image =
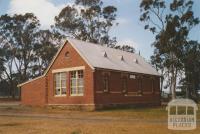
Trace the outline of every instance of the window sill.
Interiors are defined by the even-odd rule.
[[[68,95],[54,95],[54,97],[66,97]]]
[[[129,97],[133,96],[134,98],[134,96],[137,97],[138,96],[139,97],[144,95],[140,94],[132,94],[126,93],[128,94],[124,94],[124,96]]]
[[[69,95],[73,97],[80,96],[85,96],[82,94],[75,94],[71,95],[73,94]]]
[[[104,93],[109,93],[109,90],[103,90]]]

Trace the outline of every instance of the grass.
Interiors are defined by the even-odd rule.
[[[167,112],[164,107],[150,108],[141,108],[119,109],[114,109],[91,112],[75,111],[71,111],[56,109],[39,108],[23,107],[14,107],[0,108],[0,134],[36,134],[41,133],[52,134],[56,133],[61,134],[161,134],[200,134],[200,126],[199,123],[196,130],[188,131],[173,131],[167,129]],[[198,111],[198,119],[200,119],[200,115]]]

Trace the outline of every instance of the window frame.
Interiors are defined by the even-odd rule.
[[[72,70],[74,71],[71,71],[69,72],[70,76],[70,96],[84,96],[84,70]],[[82,79],[82,85],[80,85],[78,84],[80,79]],[[72,80],[75,80],[75,86],[73,85],[72,84]],[[82,93],[79,93],[79,88],[82,88]],[[74,88],[76,93],[72,93],[72,91],[73,89],[71,88]],[[79,72],[81,71],[82,72],[80,76]],[[72,73],[74,73],[76,74],[73,74],[73,78],[72,76]]]
[[[151,88],[153,94],[155,91],[155,79],[152,75],[151,80],[151,86],[152,90]]]
[[[128,91],[128,84],[129,76],[131,75],[124,73],[122,73],[121,76],[121,83],[122,89],[122,93],[127,93]],[[127,89],[124,88],[125,86],[126,88]]]
[[[110,73],[108,72],[103,72],[103,82],[102,80],[103,84],[103,92],[105,92],[105,93],[110,91]],[[104,81],[106,80],[106,82]],[[106,85],[104,84],[106,83]],[[106,78],[106,79],[105,79],[105,78]]]
[[[67,73],[65,72],[57,72],[59,73],[55,73],[54,76],[54,96],[57,97],[63,97],[67,96]],[[64,81],[62,78],[62,74],[64,74],[65,78],[65,86],[64,88],[62,85],[62,81]],[[56,75],[59,75],[59,85],[61,86],[57,87],[56,76]],[[62,88],[63,90],[65,88],[66,92],[65,94],[62,94],[62,90],[63,92]],[[57,89],[61,89],[60,90],[59,92],[61,93],[57,94],[56,93]]]
[[[139,88],[137,92],[139,93],[137,94],[142,96],[143,94],[143,82],[144,78],[143,80],[144,76],[140,74],[140,75],[137,76],[138,82],[138,88]]]

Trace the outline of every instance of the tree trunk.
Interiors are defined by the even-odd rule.
[[[172,78],[171,84],[172,90],[171,88],[172,92],[172,99],[176,99],[176,80],[174,79],[176,79],[173,75]]]
[[[11,80],[9,80],[10,86],[10,90],[9,88],[10,92],[10,95],[14,100],[15,96],[15,89],[13,83],[13,81]]]
[[[175,99],[176,99],[176,82],[177,72],[177,68],[176,68],[174,63],[173,63],[175,59],[175,56],[173,52],[170,52],[170,55],[172,63],[171,63],[170,67],[171,79],[171,84],[170,82],[171,86],[170,84],[172,96],[172,100]]]
[[[173,69],[172,76],[172,84],[171,82],[172,86],[172,99],[176,99],[176,88],[177,74],[177,68],[174,67]]]
[[[161,83],[160,88],[162,94],[163,88],[163,78],[161,78]]]
[[[162,69],[161,74],[162,74],[161,79],[161,83],[160,81],[161,85],[160,83],[160,90],[162,94],[163,88],[164,76],[163,71],[164,73],[164,69]]]

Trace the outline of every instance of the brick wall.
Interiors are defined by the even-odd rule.
[[[45,96],[46,94],[46,90],[45,92],[46,87],[45,82],[46,84],[46,78],[44,77],[42,77],[38,79],[33,81],[26,84],[21,87],[21,103],[24,105],[40,106],[44,106],[46,104],[46,100]]]
[[[154,79],[154,87],[152,91],[152,81],[148,78],[153,77],[149,75],[144,75],[140,78],[134,79],[129,79],[129,73],[123,73],[128,76],[127,86],[128,86],[126,94],[122,92],[122,72],[110,70],[98,69],[92,70],[90,66],[83,59],[79,54],[71,45],[72,44],[67,43],[63,48],[48,72],[46,76],[26,84],[22,86],[22,104],[29,105],[38,105],[42,106],[46,104],[55,105],[75,105],[79,104],[88,105],[100,104],[104,105],[111,104],[151,104],[160,105],[160,97],[159,76],[153,76]],[[84,96],[70,96],[69,83],[69,73],[67,73],[67,95],[60,97],[54,95],[54,80],[52,71],[56,69],[60,69],[67,68],[76,67],[79,66],[85,66],[84,75]],[[110,91],[107,93],[103,92],[103,73],[105,72],[109,73],[110,77],[109,76],[110,81],[109,86]],[[139,90],[142,90],[142,95],[138,95]],[[65,56],[68,51],[68,57]],[[137,73],[136,76],[140,76]]]
[[[159,77],[157,76],[144,75],[140,78],[132,79],[128,78],[128,86],[127,93],[123,93],[122,90],[122,79],[121,81],[122,74],[125,74],[129,76],[130,73],[125,73],[109,70],[104,70],[100,69],[102,70],[96,70],[95,73],[95,104],[105,104],[103,105],[112,104],[147,104],[160,105],[160,94]],[[109,84],[109,93],[103,92],[103,75],[101,75],[105,72],[109,72],[110,73]],[[155,78],[154,79],[154,87],[152,91],[151,77]],[[142,96],[138,93],[141,88],[142,90]],[[137,74],[136,74],[136,76],[142,76]],[[141,84],[139,82],[140,80]]]
[[[82,58],[76,50],[68,43],[69,44],[65,45],[60,53],[52,66],[47,74],[48,80],[48,104],[94,104],[93,89],[93,71],[90,67]],[[70,96],[69,85],[69,73],[67,73],[68,82],[67,85],[67,95],[62,97],[56,97],[54,96],[54,92],[53,77],[52,70],[56,69],[69,68],[73,67],[77,67],[78,66],[85,66],[84,75],[84,96]],[[69,52],[68,58],[65,57],[66,52]]]

